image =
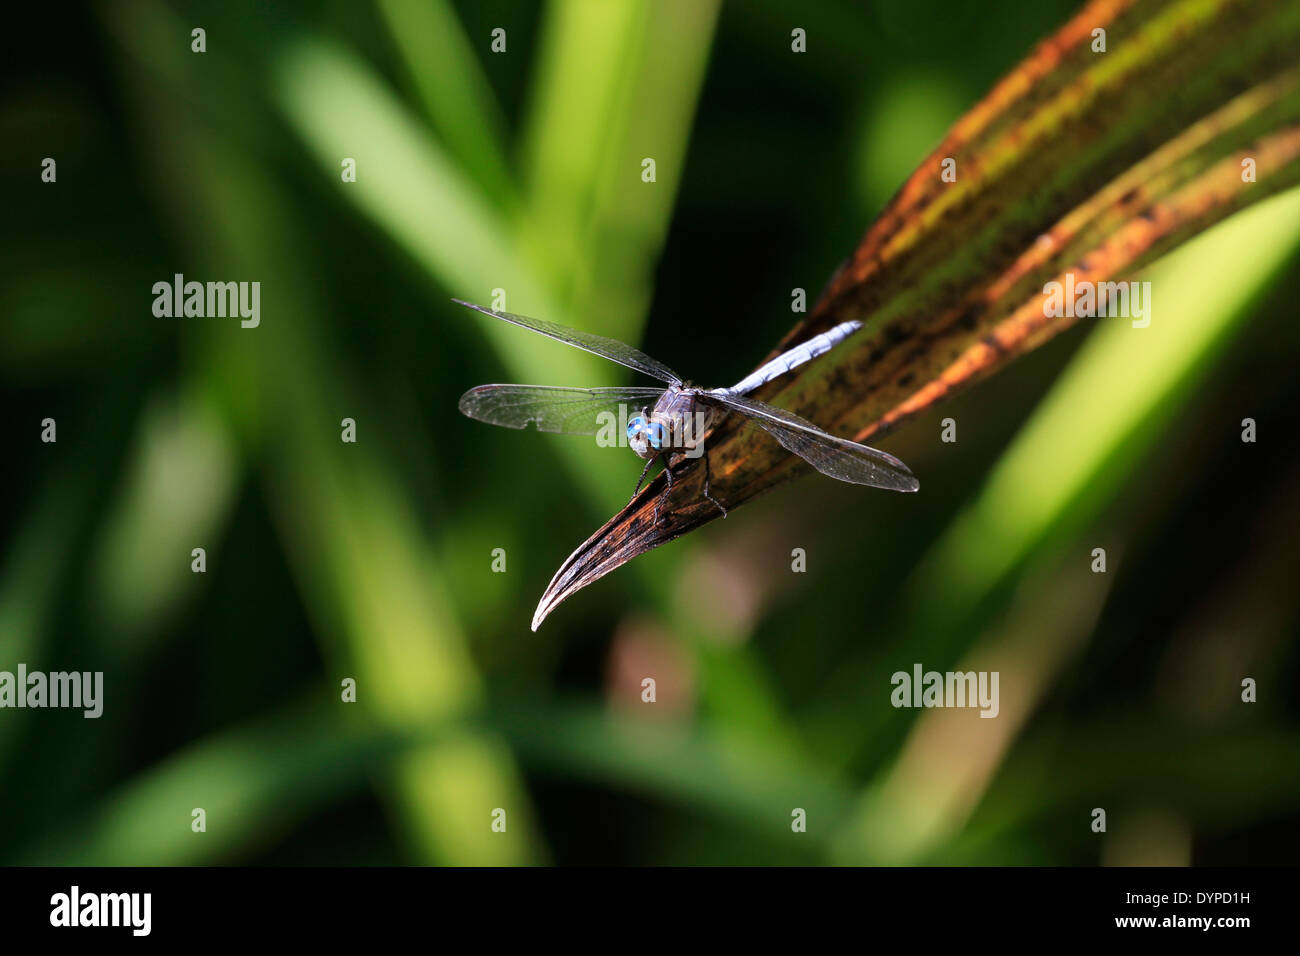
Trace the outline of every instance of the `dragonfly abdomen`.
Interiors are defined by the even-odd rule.
[[[838,325],[796,346],[770,361],[729,389],[724,390],[737,394],[747,394],[780,375],[784,374],[833,348],[862,326],[862,322],[850,321]]]

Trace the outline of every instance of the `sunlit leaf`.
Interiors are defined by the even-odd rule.
[[[1047,282],[1122,280],[1219,220],[1300,181],[1300,74],[1292,55],[1300,33],[1300,6],[1195,0],[1150,0],[1134,3],[1095,2],[1045,42],[960,121],[895,196],[807,319],[777,346],[785,349],[844,320],[862,321],[866,328],[847,343],[757,393],[837,433],[871,443],[941,400],[998,370],[1078,321],[1072,317],[1049,318],[1044,307]],[[682,469],[669,495],[662,475],[568,558],[543,595],[533,620],[536,627],[564,598],[629,560],[720,516],[702,494],[703,468]],[[708,438],[713,496],[731,510],[810,469],[767,437],[731,415]],[[1108,53],[1092,53],[1092,30],[1108,28]],[[1242,158],[1256,160],[1256,180],[1243,177]],[[955,181],[941,176],[948,159],[955,161]]]

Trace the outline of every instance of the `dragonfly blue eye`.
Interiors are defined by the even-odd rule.
[[[640,432],[645,429],[645,423],[644,418],[640,416],[635,416],[629,423],[627,429],[627,436],[629,440],[634,438]]]
[[[662,425],[657,422],[651,422],[646,429],[649,442],[651,446],[657,449],[661,448],[664,440],[664,430]]]

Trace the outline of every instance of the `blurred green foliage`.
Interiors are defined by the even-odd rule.
[[[534,636],[527,621],[553,569],[630,492],[638,462],[579,439],[492,430],[457,415],[456,396],[485,380],[601,385],[623,380],[617,368],[449,305],[506,289],[509,307],[630,340],[705,383],[738,379],[791,326],[790,289],[818,290],[907,172],[994,80],[1073,10],[1071,3],[810,5],[659,2],[187,4],[146,1],[89,8],[20,50],[0,110],[6,142],[0,364],[10,441],[0,560],[0,669],[104,670],[105,713],[0,710],[0,832],[7,862],[192,863],[1284,862],[1297,844],[1297,590],[1300,479],[1290,287],[1300,275],[1300,196],[1287,193],[1222,225],[1154,267],[1155,322],[1139,336],[1118,319],[1078,328],[890,440],[922,480],[922,494],[904,499],[806,477],[735,517],[642,558],[568,603]],[[999,669],[1003,715],[892,709],[889,676],[913,665]],[[152,284],[173,276],[262,282],[262,324],[152,317]],[[1260,682],[1259,704],[1238,703],[1242,676]],[[659,703],[639,703],[641,676],[658,678]],[[42,157],[58,157],[57,185],[39,182]],[[338,703],[342,678],[358,680],[358,704]],[[938,420],[958,420],[959,442],[940,443]],[[1109,811],[1110,833],[1089,832],[1091,809]],[[808,53],[790,53],[791,27],[808,30]],[[58,420],[58,443],[38,442],[44,417]],[[190,573],[191,548],[207,549],[208,572]],[[1258,444],[1240,442],[1242,418],[1259,422]],[[1108,550],[1107,574],[1090,573],[1092,548]],[[342,418],[357,420],[357,444],[338,441]],[[207,809],[208,833],[190,832],[192,808]],[[808,551],[808,573],[790,573],[794,547]],[[790,832],[794,807],[808,811],[808,833]],[[357,182],[340,181],[341,158],[356,158]],[[508,573],[491,573],[492,549],[506,549]],[[190,52],[193,27],[206,29],[207,53]],[[644,156],[656,158],[657,182],[641,182]],[[490,831],[496,807],[508,811],[507,833]]]

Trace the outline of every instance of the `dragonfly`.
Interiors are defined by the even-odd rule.
[[[707,429],[727,414],[737,414],[760,426],[786,449],[826,475],[849,483],[902,492],[915,492],[920,484],[904,463],[888,453],[831,434],[791,412],[748,397],[748,393],[834,348],[862,326],[857,320],[842,323],[778,355],[730,388],[707,389],[692,385],[667,366],[624,342],[539,319],[488,308],[455,298],[457,304],[599,356],[660,381],[659,387],[580,387],[513,384],[486,384],[470,389],[459,400],[459,410],[469,418],[518,430],[534,424],[539,431],[581,435],[596,435],[625,410],[634,409],[625,429],[628,445],[646,463],[631,498],[635,498],[654,463],[662,459],[669,495],[674,478],[673,471],[686,458],[704,458],[704,496],[726,516],[727,509],[710,494],[709,456],[702,445]]]

